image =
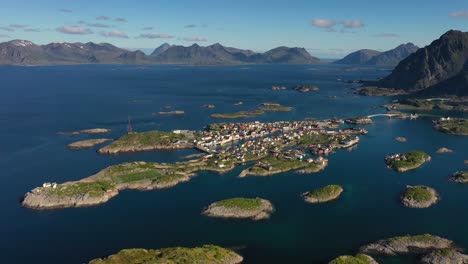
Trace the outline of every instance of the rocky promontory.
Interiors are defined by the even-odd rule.
[[[439,200],[439,196],[436,191],[432,188],[425,186],[418,185],[420,186],[407,186],[404,192],[401,197],[401,201],[406,207],[415,208],[427,208],[435,204]]]
[[[193,148],[192,138],[182,134],[177,134],[172,132],[158,131],[147,131],[149,132],[133,133],[125,135],[108,145],[98,150],[98,153],[103,154],[117,154],[121,153],[145,151],[156,150],[184,149],[189,148]]]
[[[79,141],[67,145],[68,148],[73,149],[78,149],[89,148],[102,144],[106,142],[112,141],[112,139],[108,138],[101,138],[99,139],[91,139]]]
[[[409,151],[411,152],[404,153],[392,154],[385,157],[385,163],[391,168],[399,172],[404,172],[418,168],[427,162],[431,160],[431,157],[426,153],[422,151]]]
[[[340,196],[343,191],[342,187],[338,185],[328,185],[326,186],[318,189],[303,193],[302,196],[306,202],[311,203],[322,203],[331,201],[336,199]]]
[[[152,249],[148,250],[135,248],[136,249],[124,249],[117,253],[106,258],[100,258],[89,261],[89,264],[139,264],[144,263],[148,264],[152,263],[156,264],[183,263],[229,264],[237,264],[243,262],[243,257],[233,251],[214,245],[206,245],[202,247],[188,248],[181,247],[167,248],[154,250]]]
[[[422,257],[421,262],[423,264],[464,264],[468,263],[468,255],[463,254],[453,249],[442,249],[440,250],[436,250]]]
[[[439,148],[436,152],[436,153],[441,154],[449,153],[453,153],[453,150],[443,147],[441,148]]]
[[[209,205],[207,209],[202,212],[202,214],[210,217],[227,218],[248,218],[253,220],[257,220],[268,219],[274,210],[273,205],[268,200],[257,198],[252,199],[248,198],[233,198],[216,202]]]
[[[358,254],[355,256],[348,256],[350,255],[341,256],[329,262],[328,264],[378,264],[378,262],[370,256],[368,255],[362,254]]]
[[[451,179],[456,182],[463,183],[468,183],[468,171],[458,171],[453,174]]]
[[[369,244],[360,248],[360,252],[365,254],[374,255],[379,255],[396,256],[402,254],[426,254],[430,253],[435,250],[448,249],[455,249],[455,246],[453,242],[447,239],[440,237],[428,234],[418,235],[410,236],[410,235],[394,237],[392,238],[380,240],[374,243]]]

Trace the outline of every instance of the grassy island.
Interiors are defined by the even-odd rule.
[[[360,248],[360,252],[365,254],[376,255],[396,256],[402,254],[422,254],[429,253],[435,250],[450,249],[454,249],[455,247],[454,243],[447,239],[440,237],[428,234],[424,234],[422,235],[413,235],[399,236],[386,239],[380,240],[374,243],[369,244]]]
[[[404,205],[411,208],[425,208],[429,207],[434,204],[438,201],[438,196],[437,192],[433,189],[429,187],[425,186],[407,186],[404,192],[401,197],[401,200]]]
[[[303,161],[293,157],[279,157],[269,156],[261,159],[255,164],[241,172],[239,176],[244,177],[251,175],[252,176],[267,176],[271,175],[285,172],[293,170],[303,169],[303,173],[316,172],[324,168],[327,164],[327,160],[322,158],[319,159],[314,162],[309,162]]]
[[[90,261],[89,264],[138,264],[142,263],[161,264],[192,263],[230,264],[234,264],[241,263],[243,259],[240,255],[230,250],[214,245],[205,245],[207,246],[192,248],[186,248],[180,247],[159,249],[155,250],[137,249],[125,249],[115,254],[103,259],[95,259]]]
[[[177,134],[172,132],[160,131],[149,131],[147,132],[133,133],[125,135],[108,145],[98,150],[99,153],[104,154],[114,154],[126,152],[131,152],[151,150],[160,149],[168,149],[189,148],[193,147],[193,143],[189,143],[193,138],[188,137],[182,134]]]
[[[202,214],[210,217],[227,218],[249,218],[255,220],[268,219],[274,210],[273,205],[267,200],[262,199],[258,198],[233,198],[216,202],[209,205],[207,209],[202,212]]]
[[[351,256],[345,255],[347,256],[341,256],[329,262],[328,264],[377,264],[377,262],[371,257],[367,255],[363,254],[358,254],[355,256]]]
[[[336,199],[340,196],[343,191],[342,187],[338,185],[328,185],[321,188],[307,192],[303,194],[302,195],[305,201],[311,203],[319,203],[331,201]]]
[[[439,131],[445,133],[455,135],[459,135],[468,136],[468,119],[458,118],[442,118],[434,122],[434,128]]]
[[[223,118],[230,119],[248,117],[259,116],[265,114],[265,112],[282,112],[289,111],[293,110],[293,107],[288,107],[280,105],[282,104],[272,103],[262,103],[261,106],[253,110],[249,111],[240,111],[232,113],[217,113],[210,115],[210,117],[215,118]]]
[[[452,176],[452,180],[456,182],[463,183],[468,183],[468,171],[457,171],[459,172],[455,172]]]
[[[412,151],[407,153],[401,154],[395,154],[387,156],[385,159],[386,164],[391,168],[399,172],[403,172],[414,169],[418,168],[426,162],[430,161],[431,157],[426,153],[422,151]]]

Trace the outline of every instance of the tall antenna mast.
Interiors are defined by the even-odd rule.
[[[133,129],[132,129],[130,116],[128,116],[127,132],[128,134],[132,134],[133,133]]]

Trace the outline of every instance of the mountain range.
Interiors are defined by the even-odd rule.
[[[468,96],[468,32],[463,32],[454,30],[450,30],[429,45],[418,50],[399,63],[390,75],[372,84],[378,87],[397,89],[412,93],[423,95],[442,95],[446,94],[464,96]]]
[[[402,60],[419,49],[412,43],[408,43],[406,44],[402,44],[393,49],[383,52],[378,51],[369,49],[362,49],[355,52],[351,53],[340,60],[333,62],[336,64],[343,64],[366,65],[394,66],[395,66]]]
[[[45,45],[37,45],[29,41],[23,40],[13,40],[8,42],[0,43],[0,64],[7,65],[40,65],[63,64],[181,64],[204,65],[225,65],[259,63],[294,64],[307,64],[321,62],[318,58],[312,56],[303,48],[299,48],[279,47],[268,51],[264,53],[259,53],[248,50],[238,49],[224,46],[218,43],[205,47],[194,44],[188,47],[175,45],[170,45],[166,43],[155,49],[151,55],[147,55],[140,51],[131,51],[117,47],[107,43],[103,43],[97,44],[92,42],[84,43],[52,43]]]

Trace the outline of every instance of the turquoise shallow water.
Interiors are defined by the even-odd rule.
[[[338,255],[355,253],[361,245],[385,237],[406,234],[432,233],[452,239],[460,246],[468,248],[467,206],[468,186],[448,182],[448,174],[464,168],[463,160],[468,158],[467,138],[442,134],[432,129],[430,117],[417,120],[394,120],[381,117],[375,119],[375,124],[367,126],[369,132],[354,151],[340,151],[330,156],[330,165],[320,173],[308,175],[285,173],[268,177],[236,178],[242,167],[226,174],[204,173],[188,182],[166,190],[142,192],[138,191],[125,191],[107,203],[96,207],[47,211],[34,211],[20,207],[20,199],[24,193],[46,181],[60,182],[79,179],[92,174],[107,166],[131,160],[172,162],[196,151],[189,150],[154,152],[113,156],[97,155],[96,149],[73,151],[67,149],[65,144],[90,137],[85,135],[72,137],[55,133],[95,127],[112,128],[110,136],[116,138],[125,132],[128,114],[132,117],[134,130],[202,129],[205,124],[218,121],[208,117],[212,113],[254,109],[262,102],[276,102],[296,108],[288,113],[268,113],[264,116],[238,120],[301,120],[308,117],[320,118],[349,117],[384,112],[379,106],[389,99],[354,96],[351,89],[353,84],[340,83],[337,79],[373,79],[387,75],[389,70],[382,68],[353,69],[332,65],[266,65],[225,67],[137,66],[83,66],[50,67],[0,67],[0,158],[1,174],[0,201],[3,211],[0,217],[0,248],[7,263],[82,263],[96,257],[102,257],[129,247],[156,248],[174,246],[195,246],[211,243],[238,249],[245,258],[245,263],[325,263]],[[261,197],[272,201],[277,209],[270,220],[259,222],[211,219],[199,215],[203,207],[214,201],[235,196]],[[405,185],[426,184],[438,190],[443,199],[432,208],[421,210],[408,209],[399,204],[398,197]],[[432,161],[415,171],[400,174],[386,168],[382,158],[389,153],[407,151],[420,148],[433,156]],[[313,205],[304,203],[299,196],[302,192],[328,184],[341,184],[345,191],[340,199],[329,204]],[[321,88],[319,92],[270,91],[272,85],[293,85],[314,84]],[[186,116],[153,116],[165,104],[186,112]],[[440,146],[454,149],[454,154],[435,154]],[[398,136],[408,137],[408,143],[399,143],[393,139]],[[388,260],[384,263],[411,263],[411,260]],[[215,104],[215,109],[202,108],[202,104]],[[244,102],[243,106],[233,106],[238,101]],[[337,99],[328,99],[327,95],[336,95]]]

